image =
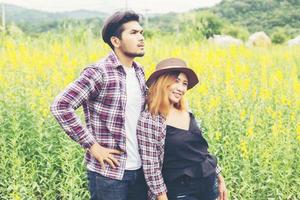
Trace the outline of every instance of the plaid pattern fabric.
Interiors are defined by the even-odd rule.
[[[142,161],[145,178],[149,188],[148,194],[149,200],[155,200],[157,196],[163,193],[167,193],[167,189],[163,179],[162,173],[162,169],[164,157],[164,149],[166,133],[166,125],[164,117],[160,115],[156,116],[152,116],[148,109],[142,112],[138,122],[137,131],[137,136],[139,145],[139,149]],[[221,168],[217,165],[216,170],[217,175],[221,172]]]
[[[84,69],[79,78],[72,83],[63,91],[56,98],[51,107],[51,112],[68,135],[86,149],[85,161],[89,170],[94,171],[111,178],[121,180],[124,173],[126,161],[126,151],[125,120],[126,90],[126,74],[121,64],[118,60],[113,51],[108,56],[95,64],[91,65]],[[120,166],[113,170],[107,163],[104,169],[101,169],[99,162],[89,153],[88,149],[97,142],[102,146],[107,148],[118,149],[124,152],[123,154],[114,156],[120,161]],[[141,101],[144,107],[146,88],[143,68],[138,64],[134,62],[133,64],[141,89],[143,95]],[[79,117],[75,114],[75,110],[82,105],[85,116],[86,127],[81,123]]]
[[[146,110],[142,112],[138,122],[137,129],[137,136],[139,145],[139,149],[142,161],[142,164],[146,181],[149,187],[148,195],[150,200],[155,200],[157,195],[168,192],[162,176],[162,168],[164,153],[164,145],[166,133],[166,127],[165,120],[162,116],[158,115],[153,117],[149,111]]]

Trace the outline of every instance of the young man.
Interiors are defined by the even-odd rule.
[[[142,57],[144,54],[144,43],[143,30],[139,23],[139,17],[135,12],[126,11],[124,12],[117,12],[107,19],[103,26],[102,35],[103,40],[114,50],[105,58],[96,63],[91,65],[84,69],[79,78],[67,87],[55,100],[51,107],[51,111],[59,123],[68,135],[86,149],[86,153],[85,158],[88,172],[89,188],[92,200],[141,200],[146,199],[147,190],[142,170],[136,135],[136,128],[139,115],[144,105],[146,88],[143,68],[138,63],[134,62],[135,57]],[[81,123],[75,111],[79,106],[83,106],[85,116],[86,126]]]

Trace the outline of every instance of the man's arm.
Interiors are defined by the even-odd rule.
[[[82,73],[79,78],[72,83],[63,91],[56,97],[51,107],[51,111],[53,115],[61,126],[71,139],[75,141],[85,148],[89,148],[97,142],[93,135],[89,132],[87,128],[82,125],[80,118],[76,115],[75,110],[82,105],[82,103],[88,99],[91,95],[97,91],[95,86],[97,81],[97,72],[95,69],[87,68]]]
[[[102,74],[98,70],[91,68],[86,68],[82,73],[79,78],[72,83],[61,93],[57,96],[55,100],[51,106],[51,111],[54,116],[58,122],[71,139],[72,139],[78,143],[83,147],[90,150],[91,154],[100,162],[102,168],[104,168],[104,161],[108,162],[114,168],[118,163],[112,154],[116,153],[120,153],[119,151],[105,148],[101,146],[97,142],[95,138],[91,132],[84,126],[82,124],[79,117],[76,115],[75,110],[82,105],[82,103],[98,93],[101,88],[102,82]]]

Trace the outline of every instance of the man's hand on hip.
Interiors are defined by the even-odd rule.
[[[117,168],[115,167],[119,166],[119,161],[112,155],[115,154],[120,154],[124,153],[120,151],[115,149],[111,149],[103,147],[97,143],[96,143],[92,145],[89,150],[92,155],[93,156],[98,160],[100,164],[102,169],[106,168],[105,167],[104,162],[106,162],[113,168]]]

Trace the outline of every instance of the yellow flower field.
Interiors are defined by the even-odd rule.
[[[256,48],[238,47],[220,48],[204,42],[191,41],[187,43],[173,37],[153,36],[155,37],[146,41],[146,55],[136,60],[144,65],[147,77],[153,71],[156,63],[166,57],[181,57],[198,73],[201,84],[188,92],[188,103],[199,120],[210,145],[210,151],[218,156],[229,192],[230,199],[254,200],[293,200],[300,199],[300,52],[300,47],[274,46],[267,48]],[[85,167],[83,161],[83,150],[64,133],[49,112],[50,105],[56,95],[72,81],[76,78],[84,67],[107,55],[110,50],[101,40],[89,36],[45,34],[36,38],[26,37],[13,38],[8,36],[0,36],[0,138],[0,199],[71,199],[89,199],[87,187]],[[80,108],[78,112],[82,117]]]

